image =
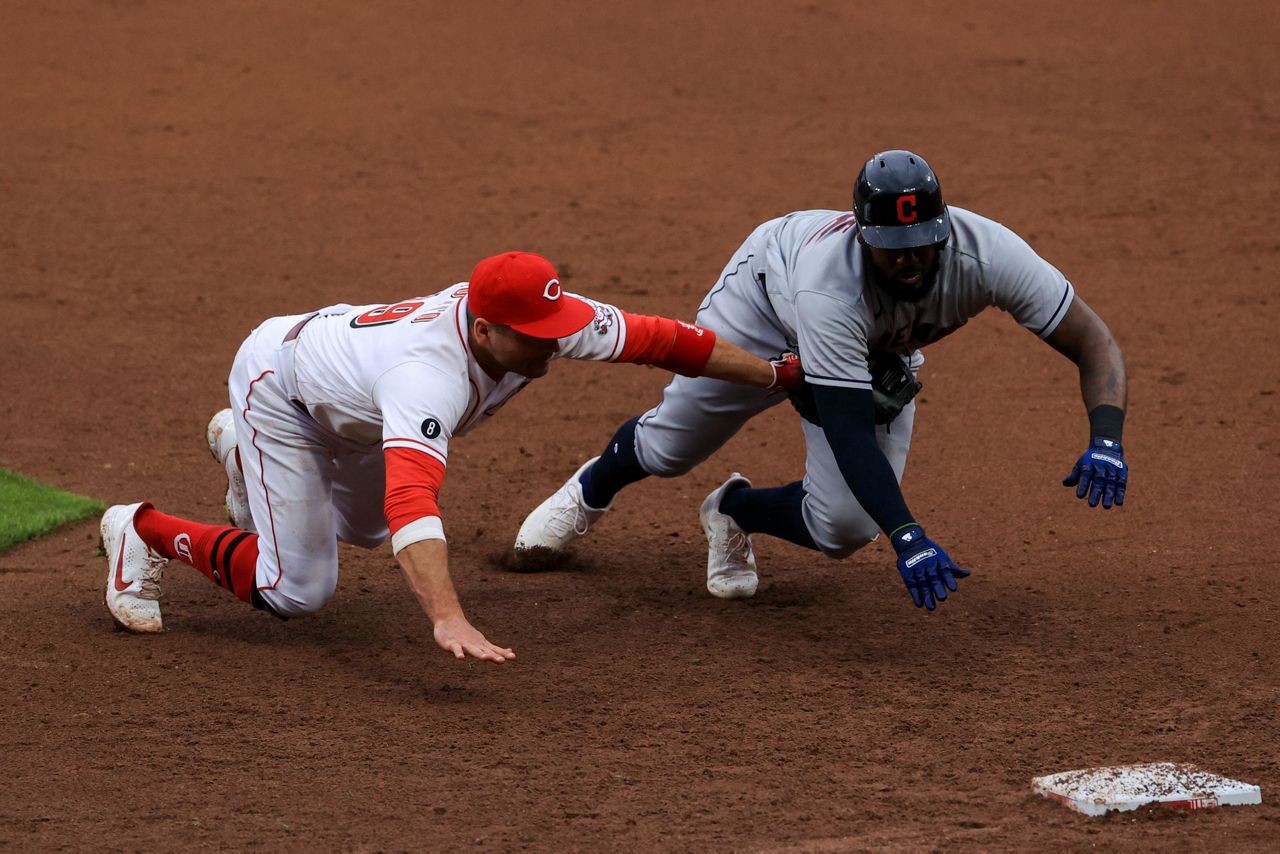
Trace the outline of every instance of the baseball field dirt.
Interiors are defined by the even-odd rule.
[[[933,615],[913,609],[883,542],[839,563],[760,537],[761,592],[729,603],[706,595],[698,502],[734,469],[767,486],[796,479],[804,461],[797,416],[786,406],[768,412],[687,477],[630,488],[562,571],[513,575],[496,565],[524,517],[627,418],[655,403],[667,375],[644,367],[559,363],[481,430],[453,444],[442,501],[458,589],[477,627],[519,655],[509,666],[456,662],[438,649],[389,552],[345,549],[339,592],[318,616],[283,623],[249,609],[176,562],[167,573],[164,635],[145,638],[112,631],[95,521],[79,524],[0,556],[0,849],[746,850],[757,851],[1084,849],[1274,850],[1280,837],[1280,619],[1275,542],[1280,471],[1280,353],[1275,342],[1280,206],[1280,20],[1265,3],[973,2],[344,3],[11,1],[0,7],[0,466],[109,504],[147,499],[180,516],[219,520],[224,479],[204,446],[203,425],[226,402],[225,373],[243,336],[263,318],[343,302],[389,302],[463,281],[478,258],[515,247],[548,254],[573,289],[638,311],[690,318],[732,251],[758,222],[795,209],[847,207],[856,164],[875,150],[907,146],[929,157],[951,202],[1008,224],[1064,272],[1113,329],[1128,358],[1130,487],[1123,510],[1092,510],[1059,484],[1089,439],[1073,366],[993,310],[930,349],[904,492],[916,512],[973,576]],[[1155,761],[1188,762],[1262,787],[1262,806],[1086,818],[1031,794],[1031,777],[1075,768]]]

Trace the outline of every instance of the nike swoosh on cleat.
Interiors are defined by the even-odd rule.
[[[123,558],[125,547],[125,538],[122,534],[122,541],[119,555],[117,561],[117,566],[114,581],[115,590],[122,592],[128,588],[132,582],[125,582],[123,579]]]

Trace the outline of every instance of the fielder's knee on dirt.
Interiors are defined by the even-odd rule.
[[[331,565],[327,562],[323,565],[289,567],[274,587],[259,587],[259,593],[277,614],[286,617],[300,617],[318,612],[329,600],[336,590],[338,574],[336,562]]]

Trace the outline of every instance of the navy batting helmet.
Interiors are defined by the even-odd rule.
[[[924,159],[907,150],[891,150],[874,155],[863,166],[854,185],[853,208],[863,240],[872,247],[887,249],[902,249],[940,243],[950,236],[950,219],[936,175]]]

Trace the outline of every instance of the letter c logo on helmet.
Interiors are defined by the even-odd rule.
[[[858,175],[854,185],[853,208],[862,242],[874,248],[896,250],[938,244],[948,239],[951,231],[950,218],[937,177],[926,161],[911,151],[898,149],[878,153],[866,161]]]
[[[898,197],[896,204],[898,221],[904,224],[915,222],[918,218],[917,203],[917,198],[915,194],[911,194]]]
[[[562,294],[562,289],[558,279],[552,279],[547,282],[543,292],[543,297],[550,301],[557,301]]]

